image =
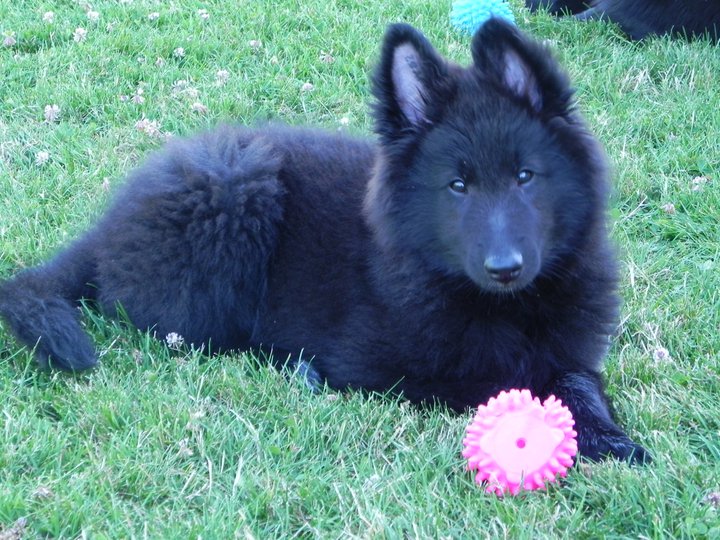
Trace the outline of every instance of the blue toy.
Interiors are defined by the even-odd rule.
[[[515,22],[513,14],[508,4],[502,0],[455,0],[452,5],[450,17],[451,24],[459,30],[468,33],[472,35],[487,20],[493,16],[503,18],[513,23]]]

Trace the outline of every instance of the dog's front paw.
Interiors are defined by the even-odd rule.
[[[644,465],[652,462],[652,457],[648,451],[642,446],[634,442],[626,435],[622,433],[618,434],[604,434],[592,433],[594,434],[581,433],[578,438],[578,447],[581,457],[587,458],[594,461],[598,461],[609,457],[625,461],[633,465]]]
[[[626,461],[632,465],[646,465],[652,463],[652,457],[648,451],[642,446],[634,442],[628,438],[624,440],[613,444],[611,452],[612,456],[622,460]]]

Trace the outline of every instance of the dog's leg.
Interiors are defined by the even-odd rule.
[[[604,393],[602,382],[599,374],[588,371],[586,372],[570,372],[563,374],[553,381],[545,390],[542,397],[553,394],[563,402],[572,412],[575,422],[575,429],[578,434],[578,447],[580,455],[595,461],[610,456],[626,460],[632,463],[647,463],[651,461],[651,456],[643,447],[633,442],[614,421],[607,398]]]

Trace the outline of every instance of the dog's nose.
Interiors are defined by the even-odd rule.
[[[523,264],[523,259],[520,253],[514,251],[506,254],[489,256],[484,263],[484,267],[490,277],[494,280],[503,284],[507,284],[513,281],[520,275]]]

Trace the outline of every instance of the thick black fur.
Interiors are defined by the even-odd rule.
[[[605,19],[615,22],[631,39],[640,40],[653,35],[670,35],[693,38],[706,36],[715,41],[720,40],[720,0],[541,0],[526,0],[526,4],[532,11],[542,7],[555,14],[573,14],[581,20],[596,19]]]
[[[525,0],[525,4],[531,11],[535,11],[539,9],[544,9],[555,15],[572,14],[576,14],[586,10],[592,2],[591,0]]]
[[[98,359],[80,324],[77,306],[81,298],[93,300],[107,314],[121,306],[134,324],[162,336],[175,331],[195,345],[210,344],[214,351],[263,346],[313,359],[307,375],[325,380],[331,387],[400,392],[413,402],[440,401],[458,410],[476,406],[504,388],[528,388],[541,397],[556,394],[574,413],[581,453],[594,460],[606,455],[645,462],[646,450],[631,441],[612,420],[599,371],[619,315],[615,259],[606,234],[607,169],[601,148],[575,112],[568,80],[548,51],[502,21],[492,19],[479,30],[472,42],[473,64],[464,69],[441,58],[422,34],[402,23],[389,27],[373,82],[378,144],[337,134],[273,126],[257,129],[226,127],[190,139],[173,141],[132,174],[106,214],[91,230],[45,265],[19,273],[0,286],[0,312],[18,339],[36,350],[39,362],[74,371],[92,367]]]

